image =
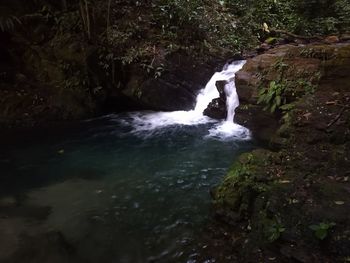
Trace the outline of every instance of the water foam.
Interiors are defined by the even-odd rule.
[[[189,111],[157,112],[138,112],[130,113],[127,120],[123,120],[123,124],[129,125],[133,127],[132,133],[141,134],[148,131],[148,134],[157,133],[162,129],[176,125],[184,125],[188,126],[214,123],[213,127],[209,129],[209,133],[206,137],[222,139],[230,139],[245,140],[250,138],[250,133],[248,129],[233,122],[235,110],[239,103],[234,80],[236,72],[242,68],[246,61],[236,61],[232,63],[225,65],[224,69],[220,72],[216,72],[211,78],[204,88],[199,93],[196,100],[196,105],[194,109]],[[203,112],[212,100],[219,97],[219,93],[216,87],[216,81],[227,81],[225,87],[227,110],[227,117],[226,121],[219,122],[215,120],[203,115]]]

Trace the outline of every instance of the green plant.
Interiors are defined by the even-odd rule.
[[[141,65],[147,72],[147,73],[152,75],[153,73],[153,77],[156,79],[160,77],[162,77],[161,76],[165,69],[164,68],[164,64],[160,64],[160,65],[156,67],[151,63],[152,64],[141,63]]]
[[[269,241],[272,242],[273,242],[279,239],[281,235],[286,229],[280,221],[281,220],[274,220],[266,229],[266,235]]]
[[[268,87],[268,88],[261,89],[259,93],[259,98],[257,103],[260,104],[262,103],[266,105],[263,110],[270,110],[271,113],[275,112],[275,110],[280,108],[281,105],[286,103],[285,99],[284,98],[282,102],[282,97],[286,87],[280,83],[275,81],[271,81]]]
[[[270,70],[278,73],[277,79],[270,82],[267,88],[261,88],[259,92],[258,104],[265,104],[264,110],[270,110],[271,113],[275,112],[276,109],[280,109],[281,106],[287,103],[286,96],[285,96],[290,87],[290,83],[284,80],[284,74],[289,67],[289,65],[284,62],[284,58],[282,56],[274,63],[269,71],[264,73],[268,75]],[[264,78],[264,75],[261,77]]]
[[[281,106],[280,105],[280,110],[282,110],[283,116],[282,114],[282,119],[284,123],[290,123],[291,117],[291,112],[295,107],[296,106],[292,103],[287,103],[289,104],[285,104]]]
[[[314,231],[314,234],[318,239],[323,240],[328,236],[329,230],[336,226],[336,223],[333,222],[329,223],[322,222],[317,225],[310,225],[309,228]]]
[[[307,94],[312,94],[314,93],[316,88],[315,85],[314,85],[309,81],[304,79],[300,79],[297,81],[297,85],[300,87],[302,87],[306,95]]]
[[[272,67],[280,74],[280,78],[284,77],[283,76],[284,71],[290,66],[284,62],[284,58],[282,56],[280,59],[279,57],[275,63],[274,63]]]

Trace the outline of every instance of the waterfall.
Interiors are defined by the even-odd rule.
[[[233,122],[235,110],[239,104],[238,96],[236,91],[235,82],[235,74],[242,68],[246,61],[236,61],[226,65],[221,72],[216,72],[211,78],[204,88],[199,93],[196,99],[196,104],[194,109],[189,111],[159,112],[134,112],[130,114],[128,123],[123,124],[132,124],[135,133],[142,133],[147,132],[148,135],[152,135],[155,131],[159,132],[163,128],[178,125],[200,125],[213,123],[212,127],[209,130],[208,136],[224,139],[234,137],[242,140],[251,138],[249,130]],[[220,122],[203,115],[203,111],[207,108],[208,104],[214,99],[219,97],[219,92],[216,86],[216,81],[226,81],[227,83],[224,88],[226,96],[227,116],[226,121]]]
[[[242,60],[243,61],[234,61],[233,63],[225,65],[223,70],[220,72],[216,72],[211,78],[204,89],[200,91],[197,97],[196,104],[194,111],[202,114],[210,102],[214,99],[219,97],[219,93],[216,87],[216,81],[226,81],[228,82],[225,87],[225,91],[227,98],[226,105],[227,103],[227,109],[228,115],[227,121],[233,121],[234,113],[235,108],[239,105],[238,97],[236,91],[235,83],[234,81],[236,72],[237,72],[242,68],[246,61]]]
[[[239,106],[239,100],[235,85],[234,79],[225,85],[226,102],[227,112],[227,114],[226,121],[230,122],[234,122],[235,109]]]

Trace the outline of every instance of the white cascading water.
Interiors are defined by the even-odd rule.
[[[235,109],[239,106],[239,101],[238,94],[237,94],[234,81],[230,81],[232,82],[228,82],[225,86],[226,102],[227,110],[227,114],[226,121],[230,122],[234,122]]]
[[[228,98],[230,96],[231,99],[227,100],[227,107],[233,108],[233,113],[234,115],[234,110],[239,104],[238,97],[233,95],[236,94],[237,96],[234,80],[236,72],[242,68],[246,61],[236,61],[231,64],[227,64],[221,72],[216,72],[211,78],[204,89],[200,91],[199,95],[197,96],[196,105],[194,111],[202,114],[212,100],[219,97],[219,93],[216,87],[216,82],[223,80],[229,82],[225,87],[225,92]],[[236,97],[237,101],[234,101],[234,97]],[[231,120],[233,122],[233,116]]]
[[[236,61],[232,63],[225,65],[224,69],[220,72],[216,72],[197,96],[195,110],[185,111],[163,112],[154,112],[148,113],[142,112],[138,112],[130,114],[131,122],[135,132],[142,132],[147,131],[151,132],[158,129],[173,125],[196,125],[210,123],[214,123],[213,127],[209,130],[208,136],[222,139],[233,138],[244,140],[251,138],[249,130],[244,127],[234,123],[234,116],[235,110],[239,103],[234,80],[236,72],[240,70],[246,62],[244,61]],[[203,115],[203,111],[207,108],[208,104],[214,99],[219,97],[219,93],[216,87],[216,82],[221,80],[229,82],[225,86],[225,91],[227,98],[227,117],[226,121],[220,122]]]

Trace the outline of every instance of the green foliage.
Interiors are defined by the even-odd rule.
[[[295,12],[299,15],[300,19],[300,24],[298,30],[303,33],[310,34],[328,34],[345,32],[350,29],[350,20],[349,16],[350,8],[350,4],[348,0],[296,0],[294,6],[295,4]]]
[[[269,165],[270,153],[264,150],[261,150],[250,153],[246,153],[240,156],[239,160],[231,167],[228,174],[221,185],[215,190],[215,204],[220,205],[227,206],[231,209],[239,213],[240,216],[246,216],[252,207],[254,198],[259,194],[266,192],[270,189],[271,185],[269,185],[267,180],[261,180],[265,173],[262,169],[260,165]]]
[[[258,104],[262,103],[266,105],[263,110],[268,110],[272,113],[282,105],[282,96],[285,91],[285,86],[280,83],[278,83],[275,81],[271,81],[268,88],[260,90],[259,95]],[[283,104],[285,103],[285,99],[284,98]]]
[[[265,235],[267,238],[269,242],[273,242],[279,239],[281,235],[286,229],[282,223],[281,224],[280,219],[277,218],[276,220],[272,220],[266,227],[265,225]]]
[[[282,111],[286,118],[288,116],[288,112],[292,110],[294,106],[291,102],[295,99],[303,96],[308,94],[312,94],[315,92],[316,86],[314,83],[318,83],[322,74],[319,72],[310,77],[310,76],[305,77],[299,75],[297,79],[288,79],[288,72],[294,71],[292,70],[294,69],[284,62],[284,58],[282,57],[275,62],[267,71],[263,72],[260,76],[262,83],[266,83],[266,75],[272,74],[277,75],[274,80],[270,81],[267,87],[260,87],[258,95],[258,99],[257,103],[265,105],[264,110],[268,110],[272,113],[278,110]]]
[[[336,226],[336,223],[333,222],[329,223],[321,222],[320,224],[316,225],[312,225],[311,224],[310,229],[314,231],[314,234],[318,239],[323,240],[328,236],[329,230]]]
[[[259,93],[258,104],[265,104],[264,110],[270,110],[271,113],[275,112],[276,109],[278,109],[287,102],[286,95],[289,86],[287,82],[283,81],[283,76],[288,66],[283,60],[284,58],[278,59],[272,67],[272,69],[278,73],[278,79],[270,82],[267,88],[260,89]]]
[[[270,82],[267,88],[261,88],[258,95],[259,95],[257,103],[265,105],[264,110],[268,110],[272,113],[277,110],[281,110],[285,113],[293,109],[294,105],[292,103],[288,103],[293,99],[298,98],[308,94],[314,94],[316,87],[311,80],[301,78],[294,81],[280,78],[281,79],[275,80]]]
[[[302,79],[298,79],[297,82],[297,86],[302,87],[303,87],[303,88],[305,92],[305,94],[313,94],[315,91],[315,86],[308,80]]]
[[[66,89],[71,90],[77,90],[88,91],[89,89],[89,79],[86,72],[85,71],[79,64],[72,62],[60,61],[60,65],[59,63],[60,68],[63,72],[65,77],[65,79],[62,86]]]
[[[171,41],[179,43],[182,46],[190,46],[195,44],[205,50],[233,53],[246,48],[252,47],[256,44],[256,40],[255,36],[246,31],[247,24],[241,23],[236,14],[228,9],[223,1],[208,1],[166,0],[156,0],[154,6],[154,22],[160,27],[163,37]]]
[[[325,35],[335,33],[342,33],[350,30],[350,4],[348,0],[258,0],[254,1],[238,0],[225,0],[224,3],[232,13],[236,14],[245,30],[259,38],[264,36],[261,29],[263,23],[267,23],[272,28],[282,29],[299,34],[312,35],[318,34]]]
[[[156,0],[154,6],[154,22],[159,26],[162,33],[166,38],[173,39],[180,38],[183,40],[194,41],[198,40],[203,39],[203,33],[204,33],[201,29],[201,24],[200,20],[204,15],[204,9],[199,1],[173,0]],[[188,34],[190,32],[193,34]]]
[[[161,77],[165,69],[164,68],[164,64],[160,64],[160,65],[156,67],[151,63],[152,64],[148,64],[142,63],[141,65],[145,70],[146,68],[147,73],[153,75],[153,76],[155,79]]]

